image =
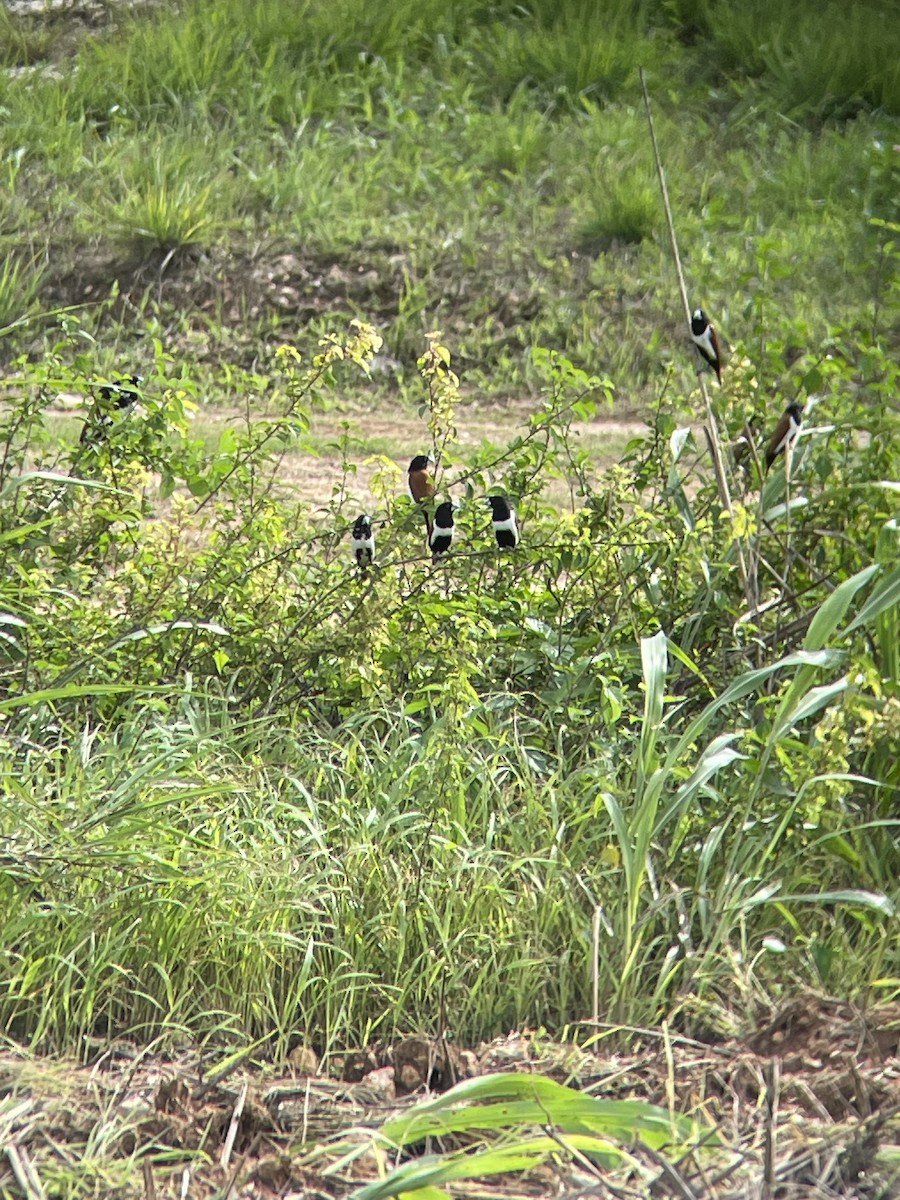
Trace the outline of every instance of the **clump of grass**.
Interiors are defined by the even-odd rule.
[[[0,63],[6,67],[21,67],[30,66],[47,58],[52,49],[55,39],[52,22],[18,15],[11,12],[5,5],[0,11]]]
[[[464,480],[471,500],[500,478],[528,521],[517,554],[499,561],[484,517],[469,508],[458,521],[468,547],[437,569],[412,548],[411,503],[386,473],[375,487],[382,517],[378,568],[359,578],[336,534],[348,521],[339,497],[320,519],[284,506],[273,492],[278,449],[309,426],[311,398],[338,386],[342,367],[368,364],[381,339],[358,324],[305,368],[288,348],[277,359],[287,406],[281,417],[227,431],[209,456],[197,445],[151,438],[152,390],[142,416],[105,444],[117,487],[93,487],[97,504],[67,507],[47,556],[32,521],[20,532],[15,482],[4,493],[6,536],[21,546],[17,573],[4,582],[3,605],[15,619],[5,653],[18,693],[0,703],[6,723],[0,766],[15,786],[0,795],[0,942],[9,949],[0,980],[0,1021],[15,1035],[41,1045],[71,1046],[85,1037],[181,1028],[196,1037],[264,1037],[282,1054],[298,1034],[324,1050],[435,1023],[446,1010],[452,1037],[471,1042],[526,1023],[556,1030],[592,1011],[632,1025],[659,1020],[690,995],[707,1010],[724,988],[760,993],[790,977],[862,991],[897,974],[885,880],[896,878],[896,848],[865,810],[868,795],[849,736],[863,717],[839,709],[848,688],[843,656],[867,654],[866,629],[896,609],[896,570],[870,562],[813,608],[800,655],[767,654],[762,666],[719,666],[706,639],[733,650],[737,591],[721,528],[662,498],[644,502],[644,471],[681,487],[665,451],[595,489],[571,431],[609,387],[548,352],[534,357],[548,387],[542,405],[508,447],[484,446],[467,460]],[[136,456],[185,485],[172,517],[139,528],[123,504]],[[450,457],[459,390],[445,371],[441,393],[428,392],[432,436]],[[581,490],[567,517],[541,503],[547,477],[556,474]],[[885,730],[894,718],[864,699],[858,712]],[[820,504],[827,479],[796,481]],[[7,432],[23,462],[21,418]],[[651,621],[673,632],[635,637]],[[830,736],[820,738],[812,722],[828,719]],[[701,700],[680,672],[702,680]]]
[[[851,6],[833,1],[823,6],[812,0],[801,0],[788,8],[775,0],[740,6],[724,0],[699,0],[689,5],[679,4],[675,7],[683,29],[697,35],[707,44],[706,57],[721,72],[741,71],[748,76],[759,78],[772,89],[782,109],[795,114],[813,113],[820,117],[847,117],[864,108],[876,108],[898,113],[900,104],[900,21],[891,20],[883,4],[863,0]]]
[[[16,254],[8,254],[0,263],[0,334],[4,333],[30,313],[37,298],[46,266],[33,260],[28,261]]]
[[[817,4],[803,13],[801,21],[786,23],[766,46],[766,68],[773,80],[780,100],[788,111],[804,113],[808,110],[823,118],[847,118],[869,107],[900,113],[900,19],[886,20],[884,7],[879,4],[858,3],[850,7],[832,2],[824,11]]]
[[[614,174],[612,167],[608,175],[599,177],[576,230],[577,243],[580,249],[591,253],[607,249],[616,242],[637,244],[652,236],[660,219],[658,195],[647,172],[640,168],[633,168]]]
[[[148,160],[133,160],[127,176],[122,174],[119,180],[120,200],[110,208],[108,216],[112,225],[126,242],[139,249],[178,250],[209,240],[223,227],[222,208],[225,186],[224,179],[204,179],[189,156],[169,156],[161,149]]]
[[[547,168],[550,145],[556,134],[553,123],[548,115],[533,106],[525,91],[518,91],[505,106],[495,102],[487,112],[476,114],[469,128],[475,159],[492,170],[508,176],[515,176]]]
[[[660,45],[645,35],[646,7],[621,0],[599,7],[584,0],[566,0],[558,5],[536,5],[533,11],[519,11],[514,19],[495,22],[488,31],[473,39],[478,51],[483,79],[482,86],[486,94],[508,99],[521,87],[535,88],[544,98],[561,100],[565,103],[606,102],[634,88],[637,66],[657,61]]]

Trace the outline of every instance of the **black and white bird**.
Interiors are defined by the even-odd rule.
[[[493,495],[486,498],[485,502],[489,505],[492,511],[492,527],[498,546],[502,549],[513,549],[519,544],[519,531],[515,511],[505,496],[499,495]]]
[[[432,551],[433,561],[436,561],[450,550],[452,544],[454,529],[454,512],[455,506],[452,501],[445,501],[437,506],[434,517],[434,523],[429,538],[429,544]]]
[[[115,422],[115,413],[122,414],[133,407],[140,398],[140,387],[144,376],[134,373],[116,382],[102,385],[97,390],[97,399],[81,431],[80,444],[96,445],[106,437]]]
[[[710,322],[702,307],[693,311],[691,318],[691,337],[700,357],[707,366],[714,370],[720,385],[722,381],[721,373],[722,363],[718,338],[715,326]]]
[[[787,406],[769,440],[765,454],[765,460],[767,471],[771,466],[778,455],[794,445],[801,428],[802,420],[802,406],[796,402],[792,402]]]
[[[361,514],[356,520],[351,532],[351,546],[361,573],[365,573],[374,560],[375,548],[375,540],[372,525],[372,518],[367,514]]]

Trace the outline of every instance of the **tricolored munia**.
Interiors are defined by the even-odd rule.
[[[760,418],[754,414],[745,424],[743,430],[736,440],[731,445],[732,456],[734,465],[739,466],[749,460],[752,448],[757,439]]]
[[[433,561],[436,561],[450,550],[452,544],[454,528],[454,512],[455,506],[452,501],[444,501],[436,507],[434,518],[434,525],[429,537],[429,544],[432,551]]]
[[[502,549],[514,549],[519,543],[519,533],[515,511],[505,496],[499,495],[487,496],[485,500],[492,510],[492,527],[498,546]]]
[[[794,444],[800,431],[802,420],[802,406],[796,402],[791,402],[786,408],[774,430],[769,440],[765,454],[765,463],[768,470],[778,455]]]
[[[715,327],[710,321],[702,308],[697,308],[691,315],[691,337],[700,357],[707,366],[714,370],[720,385],[722,381],[721,375],[722,363],[718,337]]]
[[[139,389],[143,379],[142,375],[132,374],[115,383],[101,385],[98,389],[98,398],[81,431],[80,440],[81,444],[96,444],[104,439],[114,423],[113,412],[128,410],[136,404],[139,398]]]
[[[374,562],[375,541],[371,517],[367,514],[361,514],[356,520],[351,533],[351,546],[361,573],[364,574],[369,566]]]
[[[429,468],[434,465],[434,461],[428,454],[421,454],[414,457],[409,464],[408,473],[408,484],[410,493],[413,499],[418,505],[423,506],[423,512],[429,544],[431,538],[433,526],[427,506],[434,494],[435,489],[433,480]]]

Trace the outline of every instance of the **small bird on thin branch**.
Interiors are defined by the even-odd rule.
[[[97,390],[98,396],[82,429],[79,441],[83,445],[97,445],[106,438],[115,421],[114,412],[123,413],[135,406],[140,397],[139,389],[144,377],[138,374],[132,374],[114,383],[101,385]]]
[[[367,514],[361,514],[356,520],[351,533],[351,547],[353,551],[361,574],[365,574],[368,568],[374,561],[375,541],[371,517]]]
[[[421,454],[414,457],[408,467],[408,484],[410,493],[414,501],[422,507],[429,545],[433,527],[427,505],[434,495],[435,488],[433,479],[429,468],[434,465],[434,461],[428,454]]]
[[[502,549],[514,549],[518,544],[520,535],[514,510],[505,496],[499,495],[487,496],[485,500],[492,510],[492,527],[498,546]]]
[[[722,362],[717,331],[701,307],[693,311],[691,319],[691,337],[701,359],[705,365],[714,370],[720,385],[722,381]]]
[[[765,454],[765,462],[767,470],[771,467],[775,459],[780,453],[785,452],[792,448],[800,432],[802,421],[802,406],[796,402],[791,402],[786,408],[778,422],[769,440]]]
[[[452,501],[445,501],[437,506],[434,518],[434,525],[429,537],[429,542],[432,552],[432,557],[435,562],[450,550],[452,543],[454,531],[454,512],[455,506]]]

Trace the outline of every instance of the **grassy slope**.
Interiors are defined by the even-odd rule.
[[[852,28],[884,57],[862,56],[840,24],[826,48],[841,47],[840,70],[821,47],[814,68],[807,56],[810,21],[789,22],[774,4],[740,20],[715,3],[693,6],[689,25],[651,4],[535,5],[534,17],[470,0],[453,6],[395,3],[372,15],[365,5],[344,4],[341,19],[321,5],[196,4],[171,17],[122,14],[109,37],[83,43],[60,82],[38,74],[8,82],[6,235],[20,257],[24,229],[38,261],[49,244],[44,296],[98,301],[120,277],[136,307],[116,305],[96,353],[101,370],[126,354],[148,363],[136,340],[151,323],[188,359],[214,360],[215,396],[229,385],[217,363],[250,364],[273,339],[315,333],[331,310],[350,307],[378,324],[408,378],[427,328],[443,328],[472,391],[509,394],[533,387],[527,352],[534,343],[560,347],[575,361],[612,374],[624,408],[639,408],[652,398],[681,338],[635,70],[643,62],[658,104],[662,147],[692,289],[731,337],[741,339],[764,304],[788,341],[805,344],[875,299],[878,234],[867,220],[890,216],[896,193],[897,74],[890,55],[897,33],[871,6],[857,6]],[[158,284],[153,265],[188,244],[220,249],[198,265],[177,255]],[[21,288],[9,286],[0,321],[21,311]],[[8,34],[6,60],[30,56]],[[149,263],[142,286],[134,283],[134,261]],[[859,112],[836,126],[821,118]],[[189,289],[209,316],[198,315]]]
[[[687,504],[655,449],[596,491],[564,439],[543,459],[510,450],[502,478],[523,489],[534,556],[509,569],[480,552],[474,517],[465,527],[476,553],[438,577],[422,569],[408,529],[395,536],[391,569],[352,597],[327,523],[263,506],[241,527],[239,492],[226,516],[246,540],[194,526],[181,507],[170,525],[133,522],[102,546],[103,564],[35,551],[28,615],[36,631],[51,594],[54,617],[15,668],[30,687],[77,680],[51,715],[39,698],[8,712],[5,889],[17,903],[3,931],[11,962],[2,1008],[10,1031],[43,1044],[78,1046],[86,1034],[183,1028],[193,1036],[264,1037],[282,1049],[300,1034],[324,1049],[422,1024],[472,1039],[528,1021],[559,1028],[589,1012],[595,961],[604,1015],[641,1023],[668,1013],[705,1032],[803,982],[838,991],[889,990],[899,971],[883,894],[897,888],[891,837],[895,700],[876,707],[877,670],[858,643],[847,643],[865,683],[812,724],[829,697],[812,694],[801,738],[777,695],[733,707],[679,748],[682,715],[637,641],[661,625],[676,636],[683,675],[669,683],[691,714],[743,667],[778,655],[729,631],[742,610],[703,499],[692,540],[672,500]],[[744,403],[777,406],[794,345],[812,350],[836,323],[874,331],[872,360],[833,368],[843,433],[888,390],[859,393],[868,366],[882,382],[895,325],[884,231],[868,220],[896,216],[897,30],[870,6],[866,57],[837,14],[814,33],[806,8],[787,30],[774,4],[748,16],[723,3],[676,5],[563,5],[563,18],[480,4],[346,4],[337,20],[333,5],[205,3],[121,18],[108,37],[79,45],[74,76],[8,79],[3,232],[19,263],[26,230],[45,274],[35,283],[45,300],[91,301],[79,317],[88,336],[61,337],[56,373],[74,378],[156,363],[204,404],[282,389],[270,349],[285,337],[310,346],[338,311],[376,321],[397,366],[371,385],[343,376],[320,402],[337,408],[423,400],[414,365],[427,330],[443,327],[467,396],[504,396],[558,388],[528,353],[544,345],[610,377],[619,410],[696,406],[636,82],[636,64],[647,65],[691,289],[736,344],[733,391],[721,401],[725,423],[738,429]],[[856,526],[824,551],[816,529],[847,519],[847,494],[834,486],[792,569],[838,581],[865,563],[876,533]],[[708,737],[734,732],[745,760],[715,746],[724,783],[683,792]],[[585,503],[560,525],[527,482],[546,466]],[[116,706],[77,691],[84,681],[162,686],[163,692]],[[162,629],[152,624],[189,615],[225,624],[232,640]],[[28,294],[8,264],[0,321],[19,317]],[[54,52],[53,37],[37,48],[6,34],[7,60]],[[66,532],[88,545],[97,515],[85,503]],[[538,431],[563,429],[562,407],[537,403]],[[878,793],[837,777],[868,773],[890,786]],[[810,903],[763,902],[773,882]],[[492,482],[488,451],[458,453]],[[865,469],[890,475],[889,438]],[[791,702],[834,677],[809,671]],[[825,456],[822,438],[808,457],[810,490]],[[380,493],[390,519],[410,523],[401,503]],[[39,359],[56,333],[30,343]],[[859,464],[847,449],[844,483]]]

